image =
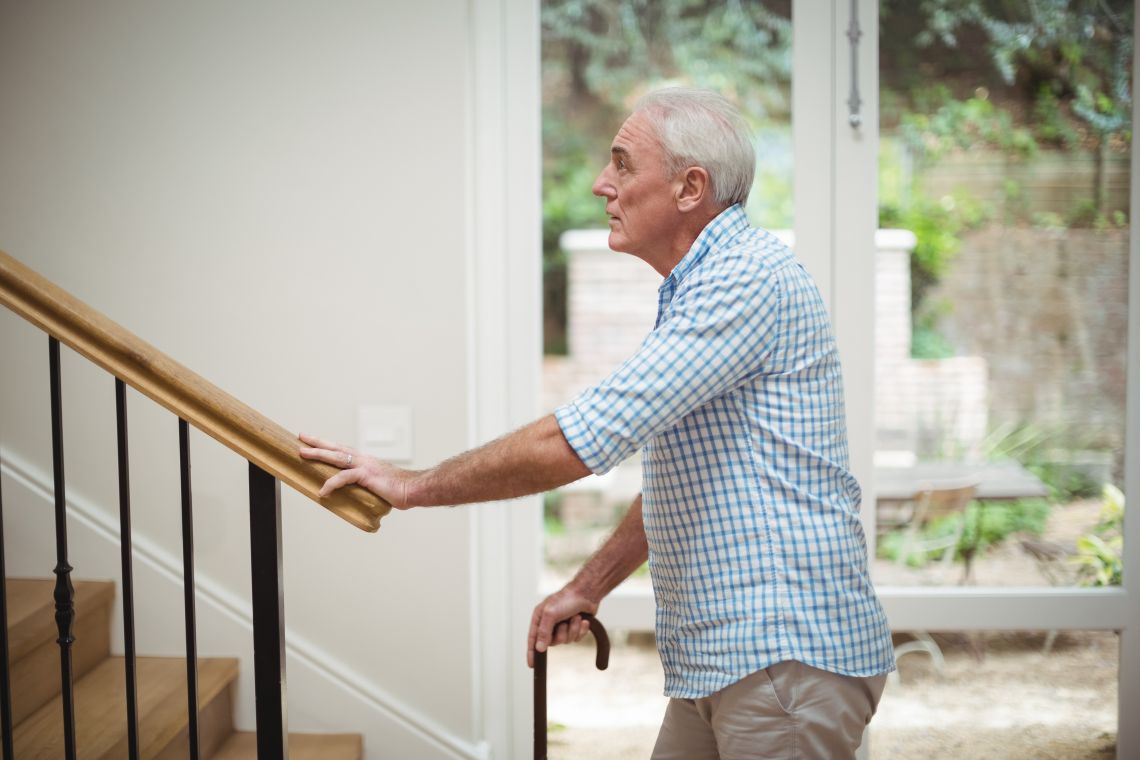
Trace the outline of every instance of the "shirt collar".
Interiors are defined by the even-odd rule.
[[[683,258],[672,270],[666,280],[674,285],[680,283],[688,273],[700,263],[709,251],[720,246],[748,228],[749,222],[741,204],[735,204],[723,211],[706,225]]]

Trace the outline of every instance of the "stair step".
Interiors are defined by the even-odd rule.
[[[139,657],[136,663],[141,758],[173,760],[187,756],[186,664],[184,659]],[[109,657],[75,683],[76,742],[81,760],[95,760],[126,757],[128,741],[123,657]],[[199,731],[202,757],[208,757],[232,733],[232,706],[229,688],[238,675],[239,665],[236,659],[207,658],[198,660]],[[56,759],[64,756],[61,699],[57,696],[16,727],[14,733],[15,755],[23,760]]]
[[[14,722],[19,723],[59,693],[61,684],[58,630],[55,618],[54,579],[6,579],[6,587]],[[72,647],[73,674],[76,679],[80,678],[108,656],[110,651],[110,619],[115,590],[114,582],[76,581],[74,601],[76,616],[71,630],[76,640]]]
[[[289,736],[288,752],[290,760],[361,760],[363,755],[362,738],[359,734],[291,734]],[[256,737],[253,732],[239,732],[232,735],[213,756],[213,760],[245,760],[257,758]]]
[[[13,705],[15,751],[20,760],[56,760],[63,755],[62,708],[60,695],[60,652],[55,618],[54,579],[8,579],[6,585]],[[122,657],[110,657],[111,616],[115,594],[114,582],[74,581],[73,661],[77,752],[80,760],[108,760],[126,757],[128,748],[125,689],[125,663]],[[140,755],[147,760],[185,760],[189,756],[185,659],[140,657],[136,661],[139,708]],[[245,760],[257,757],[255,733],[232,731],[232,685],[238,676],[239,664],[236,659],[201,658],[198,662],[200,756],[217,760]],[[289,752],[292,760],[361,760],[363,756],[362,736],[355,734],[289,734]]]
[[[22,657],[46,640],[54,642],[58,635],[55,619],[54,580],[46,579],[18,579],[8,578],[6,582],[10,655],[13,661]],[[75,592],[74,602],[78,619],[101,608],[109,608],[113,601],[115,592],[115,583],[108,581],[75,581],[73,585]]]

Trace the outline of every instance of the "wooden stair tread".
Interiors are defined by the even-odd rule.
[[[97,758],[126,756],[127,736],[124,675],[125,663],[123,657],[110,657],[75,684],[76,740],[79,758],[90,760]],[[188,722],[186,703],[186,665],[184,659],[139,657],[136,661],[140,752],[143,758],[154,758],[184,730]],[[63,757],[62,699],[58,696],[14,728],[15,756],[31,760]],[[200,709],[208,704],[236,679],[239,669],[238,660],[229,658],[199,658],[198,663],[198,691]]]
[[[10,658],[13,663],[46,640],[53,640],[59,636],[55,620],[54,579],[10,579],[6,580]],[[115,583],[108,581],[74,581],[76,618],[82,616],[102,605],[111,605],[115,594]]]
[[[62,705],[59,690],[58,630],[55,619],[54,579],[5,579],[10,656],[14,671],[14,697],[23,697],[23,716],[14,729],[14,753],[22,760],[56,760],[63,756]],[[117,760],[127,756],[125,665],[123,657],[109,657],[106,632],[116,591],[114,582],[74,580],[75,630],[77,641],[73,654],[76,679],[74,686],[77,755],[80,760]],[[175,760],[186,757],[188,719],[186,705],[186,664],[183,658],[138,657],[136,661],[141,758],[148,760]],[[197,665],[202,758],[221,760],[256,759],[256,734],[232,731],[232,684],[239,675],[239,660],[230,658],[200,658]],[[359,734],[289,734],[291,760],[362,760],[363,740]],[[50,659],[50,673],[43,673]]]
[[[298,734],[290,733],[288,749],[290,760],[359,760],[363,757],[362,738],[359,734]],[[256,735],[251,732],[236,732],[227,740],[213,757],[213,760],[245,760],[256,758]]]

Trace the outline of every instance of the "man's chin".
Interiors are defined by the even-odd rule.
[[[628,241],[618,232],[614,230],[611,230],[608,239],[608,245],[611,250],[615,252],[628,252]]]

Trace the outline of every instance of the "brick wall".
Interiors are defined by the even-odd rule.
[[[947,360],[911,360],[910,351],[911,336],[909,254],[914,245],[914,234],[900,230],[880,230],[877,235],[876,296],[876,390],[878,448],[899,452],[956,453],[975,450],[987,430],[986,362],[977,356],[962,356]],[[547,357],[544,369],[544,395],[547,409],[569,400],[579,390],[601,379],[634,352],[655,323],[660,276],[639,259],[607,249],[607,231],[575,231],[566,233],[562,241],[568,257],[568,357]]]
[[[910,254],[916,242],[913,234],[904,230],[880,230],[877,235],[876,274],[876,359],[875,364],[876,448],[882,459],[907,461],[911,458],[967,457],[976,455],[987,430],[987,367],[984,358],[966,355],[937,360],[914,360],[910,355],[912,331],[910,275]]]
[[[1028,228],[988,228],[968,235],[945,277],[929,296],[953,305],[938,326],[960,353],[982,356],[989,368],[990,412],[993,424],[1033,423],[1043,430],[1064,433],[1066,447],[1116,450],[1116,472],[1120,473],[1124,429],[1129,230],[1051,230]]]

